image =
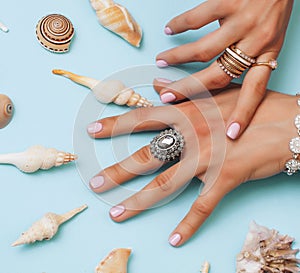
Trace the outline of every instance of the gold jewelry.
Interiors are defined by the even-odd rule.
[[[217,59],[217,61],[221,69],[232,78],[239,78],[240,76],[244,71],[252,66],[252,64],[256,62],[255,58],[253,58],[247,55],[239,49],[234,45],[230,45],[232,46],[226,48],[222,55]]]
[[[288,160],[285,165],[286,168],[285,171],[288,175],[292,175],[298,171],[300,171],[300,114],[298,114],[295,119],[295,121],[294,123],[297,129],[298,135],[299,136],[292,139],[291,140],[289,144],[290,150],[293,154],[293,155],[292,159]],[[297,103],[299,107],[300,105],[300,98],[298,98]],[[297,96],[300,96],[300,93],[298,93]]]
[[[273,59],[272,59],[268,61],[258,61],[251,66],[267,66],[271,68],[273,70],[274,70],[278,67],[278,63],[277,60]]]

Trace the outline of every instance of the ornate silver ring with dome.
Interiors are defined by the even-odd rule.
[[[151,153],[153,156],[161,161],[171,161],[177,159],[180,155],[182,151],[184,148],[184,139],[182,135],[177,131],[173,129],[167,129],[163,131],[160,134],[153,138],[153,139],[150,143],[150,149]]]

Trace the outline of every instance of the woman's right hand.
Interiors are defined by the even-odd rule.
[[[141,190],[126,200],[120,200],[121,202],[110,210],[111,217],[114,221],[121,222],[138,214],[180,189],[195,176],[204,182],[205,186],[200,195],[194,202],[190,210],[172,233],[169,239],[171,245],[178,246],[187,241],[197,230],[211,213],[223,197],[229,192],[245,181],[259,179],[274,175],[284,170],[285,162],[293,156],[288,148],[290,139],[296,136],[296,130],[294,124],[294,118],[299,112],[295,97],[274,92],[268,92],[256,114],[245,133],[235,142],[225,137],[225,124],[235,106],[239,93],[239,88],[234,88],[210,98],[206,98],[168,106],[136,109],[119,116],[104,118],[89,126],[88,131],[93,138],[105,138],[123,134],[152,130],[162,130],[171,126],[184,136],[185,145],[179,162],[170,166]],[[151,154],[149,144],[136,152],[131,156],[99,172],[90,182],[91,189],[97,193],[101,193],[111,189],[137,176],[158,168],[163,164]]]

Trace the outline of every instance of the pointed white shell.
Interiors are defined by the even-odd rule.
[[[109,253],[107,257],[103,259],[95,269],[95,273],[127,273],[127,266],[129,257],[131,253],[131,249],[123,248],[118,248]]]
[[[12,244],[12,246],[16,246],[24,244],[28,244],[36,242],[36,241],[49,240],[57,233],[59,226],[73,217],[87,208],[87,204],[80,207],[70,211],[62,215],[60,215],[50,212],[46,213],[41,219],[37,221],[25,232],[21,235],[19,239]]]
[[[11,154],[0,155],[0,164],[10,164],[14,165],[22,171],[27,173],[31,173],[35,172],[40,169],[47,170],[53,167],[57,167],[70,162],[78,158],[77,156],[67,153],[59,151],[53,148],[46,148],[40,145],[36,145],[31,147],[24,152]]]

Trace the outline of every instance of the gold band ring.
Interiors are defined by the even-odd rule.
[[[274,70],[278,67],[278,63],[277,60],[273,59],[272,59],[268,61],[258,61],[251,66],[267,66],[271,68],[273,70]]]

